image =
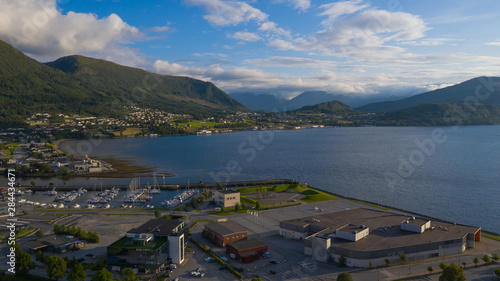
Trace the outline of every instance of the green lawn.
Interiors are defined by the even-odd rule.
[[[316,190],[308,189],[309,190],[304,190],[302,193],[307,195],[301,200],[308,203],[312,203],[317,202],[331,200],[337,199],[337,197],[332,195],[327,194]]]
[[[269,186],[271,185],[261,186],[247,187],[236,189],[238,191],[242,194],[258,192],[267,191],[265,190],[272,192],[281,192],[291,189],[289,190],[294,190],[300,192],[307,189],[308,188],[302,185],[292,184],[287,184],[285,185],[277,185]]]
[[[482,234],[482,236],[498,241],[500,241],[500,237],[498,236],[487,234]]]
[[[245,196],[240,196],[240,202],[243,203],[247,204],[251,204],[255,205],[256,204],[256,200],[249,198]]]
[[[137,249],[146,249],[155,250],[167,242],[167,239],[160,239],[158,238],[153,240],[154,245],[152,246],[145,246],[131,245],[127,245],[125,244],[133,239],[134,238],[124,237],[123,238],[117,241],[108,247],[112,248],[116,248]]]
[[[209,214],[221,216],[232,215],[232,213],[230,212],[224,211],[226,212],[212,212]]]

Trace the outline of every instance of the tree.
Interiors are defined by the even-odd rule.
[[[466,269],[467,262],[463,261],[462,264],[464,269],[465,267]]]
[[[14,273],[18,276],[21,276],[26,274],[31,270],[35,268],[36,266],[31,257],[28,253],[24,252],[16,243],[15,250],[16,262],[15,269],[16,273]]]
[[[84,268],[80,263],[76,263],[72,268],[67,277],[68,281],[85,281],[85,279],[87,276],[86,272],[85,272]]]
[[[373,267],[373,263],[370,259],[369,261],[369,268],[372,268]]]
[[[49,256],[45,258],[46,271],[50,279],[55,278],[57,281],[59,278],[63,278],[65,277],[65,273],[67,266],[67,264],[65,260],[57,256]]]
[[[235,206],[235,211],[238,212],[240,208],[240,207],[239,203],[236,203]]]
[[[451,264],[444,269],[442,274],[439,278],[439,281],[465,281],[464,270],[457,265],[453,262]]]
[[[37,186],[36,185],[36,181],[33,180],[30,182],[33,187]]]
[[[123,281],[137,281],[139,280],[136,274],[132,268],[126,268],[124,269],[123,269],[120,275],[120,280]]]
[[[247,208],[246,204],[243,202],[241,204],[241,209],[243,209],[243,210]]]
[[[343,267],[345,267],[347,265],[347,261],[345,257],[342,255],[341,255],[338,260],[338,266]]]
[[[387,267],[388,266],[392,263],[391,262],[389,258],[385,258],[384,261]]]
[[[430,264],[427,268],[427,271],[429,271],[429,274],[432,274],[433,269],[434,270],[432,266]]]
[[[39,250],[38,250],[35,255],[35,260],[41,263],[44,263],[44,258],[45,258],[43,253]]]
[[[499,260],[500,258],[498,254],[494,253],[493,252],[492,257],[493,262],[495,262]]]
[[[500,268],[498,268],[494,270],[494,274],[497,276],[497,280],[500,280]]]
[[[490,257],[486,254],[482,257],[482,260],[486,263],[492,262],[491,261]]]
[[[93,276],[92,281],[113,281],[113,274],[109,272],[106,268],[102,268],[102,269],[98,271],[94,277]]]
[[[60,234],[61,232],[60,226],[57,224],[55,224],[53,228],[54,233],[56,234]]]
[[[255,206],[256,210],[260,210],[261,209],[261,205],[260,201],[256,201],[256,202]]]
[[[337,281],[353,281],[353,279],[351,275],[348,273],[344,272],[339,275],[338,274]]]
[[[161,217],[161,212],[158,210],[157,209],[154,213],[155,218],[157,218],[157,219]]]
[[[43,232],[40,230],[39,230],[34,234],[38,237],[43,237]]]
[[[440,269],[444,270],[447,266],[445,263],[441,262],[442,263],[438,263],[440,264],[438,265]]]
[[[473,262],[476,266],[477,266],[477,265],[479,262],[479,258],[478,257],[474,257]]]
[[[221,211],[219,212],[225,212],[225,207],[223,206],[220,207]]]
[[[399,256],[401,261],[405,264],[406,264],[407,258],[406,254],[402,253],[404,254],[402,254]]]

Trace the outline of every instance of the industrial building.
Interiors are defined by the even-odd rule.
[[[268,250],[268,245],[262,241],[254,238],[250,239],[237,241],[226,245],[226,252],[232,257],[239,260],[244,263],[250,263],[259,258],[260,253],[264,252]]]
[[[42,251],[42,252],[47,251],[47,252],[64,253],[68,251],[72,251],[84,247],[85,243],[78,240],[71,236],[57,235],[48,235],[31,242],[27,243],[25,246],[33,252]]]
[[[288,220],[280,222],[280,235],[289,239],[304,240],[304,253],[321,262],[336,262],[342,255],[346,260],[348,266],[363,267],[384,265],[386,257],[392,262],[400,262],[400,255],[405,254],[408,260],[414,260],[461,253],[468,248],[475,248],[475,242],[479,242],[481,238],[481,228],[461,225],[439,221],[432,221],[428,219],[382,211],[360,208]]]
[[[228,221],[230,222],[214,223],[208,223],[204,228],[203,232],[204,236],[218,245],[224,247],[229,243],[241,240],[246,240],[248,235],[246,229],[235,223]]]
[[[128,267],[133,268],[136,273],[157,273],[164,269],[171,263],[176,264],[180,264],[184,262],[184,251],[187,240],[188,230],[183,221],[177,220],[157,219],[153,219],[138,227],[130,230],[124,237],[107,247],[107,263],[111,270],[120,271],[124,268]]]
[[[240,203],[240,194],[238,191],[227,189],[223,190],[215,190],[213,193],[213,201],[218,205],[225,208],[232,207],[236,206],[235,205]]]

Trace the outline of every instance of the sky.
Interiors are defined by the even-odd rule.
[[[161,74],[187,76],[211,82],[228,93],[272,94],[282,98],[290,98],[306,91],[321,91],[350,95],[400,95],[415,94],[451,85],[479,76],[500,76],[500,13],[500,0],[469,0],[371,0],[334,1],[318,0],[157,0],[142,1],[122,0],[0,0],[0,38],[42,63],[62,57],[76,54],[99,58]]]

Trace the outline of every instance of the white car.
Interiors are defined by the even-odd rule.
[[[216,260],[212,257],[208,257],[206,258],[205,259],[206,262],[212,262]]]

